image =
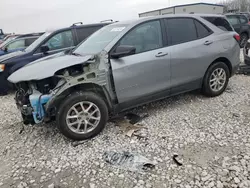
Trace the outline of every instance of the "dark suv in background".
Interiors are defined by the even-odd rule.
[[[36,33],[32,34],[28,34],[12,37],[11,37],[1,44],[0,45],[0,56],[17,51],[23,50],[29,46],[43,34],[44,33]]]
[[[0,95],[4,95],[7,94],[9,84],[6,78],[12,73],[29,63],[41,58],[57,53],[64,51],[67,51],[72,49],[89,36],[104,26],[108,24],[113,23],[111,22],[105,23],[101,23],[85,25],[79,25],[73,24],[72,26],[54,31],[50,31],[46,32],[27,48],[25,50],[11,53],[0,57]]]
[[[235,31],[239,34],[241,38],[240,41],[240,46],[243,47],[245,47],[244,46],[248,40],[250,36],[250,26],[249,19],[245,16],[247,15],[242,14],[238,13],[240,14],[226,14],[226,16],[228,20],[233,27]]]

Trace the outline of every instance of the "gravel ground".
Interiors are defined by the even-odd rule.
[[[250,86],[250,77],[239,75],[232,78],[226,92],[221,96],[214,98],[206,98],[195,92],[177,96],[172,98],[149,104],[133,110],[137,113],[147,113],[150,115],[140,123],[147,128],[142,130],[143,139],[135,136],[131,138],[124,135],[120,127],[111,122],[99,136],[76,147],[72,147],[72,142],[61,135],[53,124],[30,126],[24,126],[23,132],[20,115],[14,103],[13,94],[0,98],[1,102],[0,115],[1,120],[0,125],[0,187],[52,187],[83,187],[87,188],[136,187],[153,187],[157,188],[170,187],[178,187],[189,188],[193,187],[242,188],[250,187]],[[128,151],[140,154],[157,163],[156,168],[148,172],[132,172],[114,167],[106,163],[102,158],[105,151]],[[174,154],[178,154],[183,166],[177,166],[172,158]]]

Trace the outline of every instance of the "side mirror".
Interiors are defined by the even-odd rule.
[[[45,54],[49,51],[49,47],[47,45],[43,45],[40,47],[40,51]]]
[[[136,53],[136,48],[133,46],[125,45],[121,45],[119,46],[109,55],[113,58],[117,59],[125,56],[132,55]]]
[[[8,48],[6,46],[4,49],[4,52],[8,53],[6,52],[8,52]]]

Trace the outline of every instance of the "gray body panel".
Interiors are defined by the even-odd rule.
[[[163,48],[151,51],[133,55],[125,57],[118,59],[111,59],[111,63],[116,92],[119,103],[130,101],[145,95],[149,95],[162,90],[170,89],[170,56],[168,55],[161,57],[156,57],[157,54],[161,52],[164,53],[168,53],[168,47]]]

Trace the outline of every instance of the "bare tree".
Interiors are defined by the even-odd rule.
[[[225,10],[226,12],[232,10],[243,12],[247,12],[250,11],[250,0],[224,0],[219,3],[225,6]]]

